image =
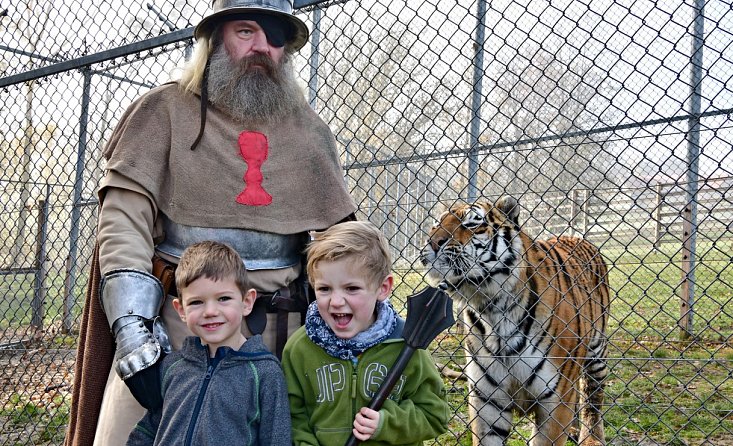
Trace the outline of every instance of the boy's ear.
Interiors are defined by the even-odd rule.
[[[243,296],[243,315],[246,316],[250,314],[253,308],[254,302],[256,298],[257,293],[254,288],[250,288]]]
[[[175,298],[172,302],[174,309],[178,312],[179,316],[184,323],[186,321],[184,308],[182,303],[179,298]]]
[[[383,301],[388,298],[391,294],[394,280],[392,274],[389,274],[381,283],[379,287],[378,292],[377,301]]]

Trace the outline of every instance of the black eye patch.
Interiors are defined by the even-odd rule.
[[[285,43],[293,39],[295,32],[294,27],[287,21],[276,16],[267,14],[253,13],[244,13],[242,14],[234,14],[227,17],[227,20],[246,20],[255,21],[263,30],[269,43],[273,46],[278,47],[283,47]]]

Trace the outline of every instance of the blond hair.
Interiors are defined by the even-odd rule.
[[[208,59],[213,52],[216,46],[213,36],[219,32],[203,36],[197,39],[195,47],[191,58],[184,67],[180,78],[178,82],[179,88],[185,92],[193,94],[200,94],[206,65]]]
[[[307,259],[307,271],[309,279],[312,285],[317,273],[319,261],[335,261],[347,258],[354,260],[361,268],[365,277],[374,284],[380,284],[391,272],[391,256],[388,242],[380,230],[370,222],[358,221],[350,221],[337,224],[324,231],[314,233],[313,239],[306,249]]]
[[[179,292],[196,280],[203,277],[218,281],[232,277],[244,296],[250,287],[244,263],[238,253],[232,248],[226,244],[214,241],[203,241],[191,245],[183,252],[175,273],[176,285]]]

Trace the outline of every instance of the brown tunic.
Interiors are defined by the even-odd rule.
[[[325,228],[355,211],[355,205],[347,190],[333,135],[328,127],[309,107],[305,106],[282,121],[266,125],[246,125],[235,121],[213,107],[209,108],[203,139],[195,150],[189,150],[199,130],[199,97],[180,93],[177,84],[167,84],[151,91],[136,101],[122,117],[106,148],[107,168],[135,181],[146,189],[154,199],[159,210],[177,223],[192,226],[242,228],[286,234]],[[259,168],[262,175],[261,186],[273,199],[268,205],[244,205],[236,200],[247,186],[244,179],[250,167],[243,156],[250,149],[239,145],[243,133],[247,136],[264,135],[268,155]]]
[[[356,207],[346,188],[334,138],[328,127],[307,105],[282,121],[269,126],[241,124],[209,106],[205,134],[195,151],[189,150],[199,130],[199,97],[181,93],[176,84],[166,84],[143,95],[128,108],[113,133],[104,153],[108,170],[115,173],[102,181],[102,187],[121,187],[120,183],[107,179],[124,177],[143,188],[157,210],[177,223],[194,226],[240,228],[287,234],[326,228],[353,213]],[[80,328],[71,411],[65,446],[88,446],[93,442],[102,399],[114,352],[114,341],[99,302],[98,288],[100,275],[99,250],[95,250],[89,286]],[[255,161],[253,144],[266,149],[266,158]]]

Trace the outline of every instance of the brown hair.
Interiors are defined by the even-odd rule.
[[[391,256],[388,242],[380,230],[370,222],[358,221],[351,221],[337,224],[324,231],[313,233],[313,239],[306,249],[307,258],[307,272],[312,285],[316,275],[319,261],[334,261],[349,258],[359,264],[367,278],[374,284],[380,283],[391,273]]]
[[[179,291],[201,277],[205,277],[217,281],[232,277],[244,296],[249,288],[245,266],[239,254],[231,247],[223,243],[212,241],[204,241],[190,245],[182,254],[175,274],[176,284]]]

